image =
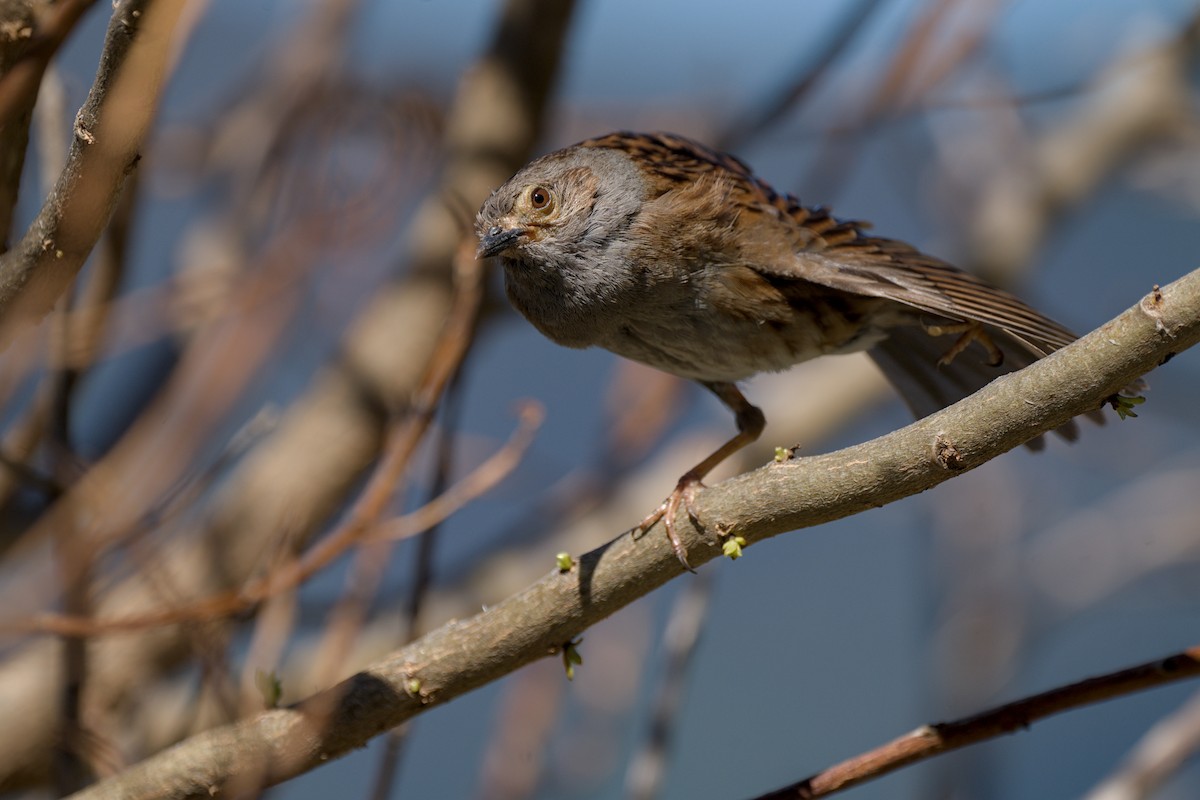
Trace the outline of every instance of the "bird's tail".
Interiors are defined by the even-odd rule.
[[[988,328],[989,338],[1003,354],[1003,361],[994,367],[972,350],[960,353],[948,364],[939,364],[953,340],[947,337],[934,336],[919,325],[894,329],[885,340],[870,350],[869,354],[897,390],[916,417],[921,418],[952,404],[978,390],[997,377],[1021,369],[1042,356],[995,328]],[[1055,429],[1055,433],[1069,441],[1074,441],[1079,435],[1078,425],[1072,420]],[[1040,435],[1025,444],[1031,449],[1040,450],[1045,444]],[[1104,418],[1100,408],[1085,415],[1102,425]]]

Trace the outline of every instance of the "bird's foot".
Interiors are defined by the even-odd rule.
[[[693,523],[699,527],[699,520],[694,505],[697,490],[704,486],[701,480],[691,472],[680,478],[673,492],[653,511],[634,528],[635,532],[645,533],[661,519],[673,549],[682,566],[689,572],[695,572],[687,560],[687,551],[676,528],[675,520],[681,505],[686,510]]]
[[[946,325],[924,325],[925,332],[932,336],[938,336],[954,334],[962,334],[938,361],[938,366],[947,366],[973,342],[978,342],[987,353],[989,366],[1000,366],[1004,360],[1004,354],[979,322],[965,322]]]

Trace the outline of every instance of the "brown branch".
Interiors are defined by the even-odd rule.
[[[459,482],[448,487],[446,491],[431,499],[428,503],[401,517],[382,524],[366,537],[366,541],[398,541],[410,538],[427,531],[442,523],[471,500],[480,496],[492,488],[515,469],[531,441],[532,434],[540,426],[544,413],[540,405],[526,402],[519,410],[522,425],[507,444],[473,470]]]
[[[77,795],[83,798],[203,798],[221,792],[241,775],[252,774],[272,784],[299,775],[366,743],[377,734],[557,650],[591,625],[680,574],[681,568],[663,531],[656,529],[637,539],[625,535],[584,556],[567,572],[554,571],[529,588],[468,619],[447,624],[347,680],[291,708],[270,711],[243,722],[203,733]],[[698,500],[700,518],[714,531],[735,531],[750,542],[850,515],[928,489],[1098,406],[1141,374],[1200,341],[1200,274],[1199,270],[1146,297],[1137,305],[1076,343],[1015,374],[997,380],[968,399],[887,436],[834,453],[770,465],[705,490]],[[685,512],[678,521],[694,564],[715,558],[720,549],[689,524]]]
[[[1200,676],[1200,645],[1168,657],[1057,688],[956,721],[921,727],[882,746],[845,761],[797,783],[760,796],[754,800],[808,799],[828,796],[936,755],[1028,728],[1032,723],[1053,715],[1094,703]]]
[[[14,55],[0,59],[4,74],[0,78],[0,127],[7,127],[18,117],[32,109],[46,67],[85,12],[94,4],[96,0],[63,0],[49,5],[35,15],[30,4],[10,3],[10,7],[20,8],[29,15],[29,20],[5,19],[6,27],[2,34],[5,44],[0,50]],[[24,43],[18,49],[16,43]]]
[[[95,82],[75,121],[74,138],[67,164],[55,188],[21,241],[0,259],[0,345],[5,344],[24,327],[41,319],[75,277],[107,224],[127,175],[135,166],[152,121],[177,43],[175,34],[186,0],[123,0],[115,5]]]
[[[26,1],[5,3],[0,20],[0,252],[6,251],[27,148],[32,114],[46,70],[51,60],[85,12],[94,4],[95,0],[65,0],[52,4],[39,3],[40,7],[35,13],[34,4]]]

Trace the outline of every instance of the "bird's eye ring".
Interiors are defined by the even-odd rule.
[[[551,191],[541,186],[535,186],[529,190],[528,200],[530,207],[539,211],[548,209],[551,205],[552,201]]]

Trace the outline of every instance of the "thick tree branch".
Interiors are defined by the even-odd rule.
[[[365,744],[372,736],[553,652],[593,624],[681,573],[681,568],[661,529],[637,539],[625,535],[586,555],[568,572],[553,572],[534,585],[467,620],[454,621],[343,682],[291,708],[265,712],[251,719],[201,734],[75,796],[79,798],[202,798],[224,790],[241,776],[252,775],[268,784],[281,782]],[[1200,340],[1200,274],[1199,270],[1143,298],[1137,305],[1076,343],[1018,373],[1000,379],[964,401],[887,436],[834,453],[769,465],[706,490],[699,500],[700,514],[712,530],[736,532],[750,542],[840,518],[928,489],[1098,405],[1132,380]],[[714,558],[720,549],[680,519],[694,564]]]

